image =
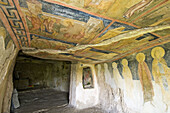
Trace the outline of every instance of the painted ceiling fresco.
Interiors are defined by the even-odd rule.
[[[24,53],[41,58],[49,59],[66,60],[87,62],[94,63],[110,61],[116,60],[124,57],[131,54],[150,48],[154,46],[159,45],[170,42],[170,0],[0,0],[0,17],[6,28],[13,40],[17,48],[22,49]]]

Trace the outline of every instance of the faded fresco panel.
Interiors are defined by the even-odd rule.
[[[152,72],[152,65],[153,59],[151,55],[151,50],[156,47],[162,47],[165,51],[165,55],[162,57],[164,58],[166,62],[168,67],[170,67],[170,56],[169,58],[170,54],[170,43],[167,43],[165,44],[153,47],[149,49],[142,51],[140,52],[145,54],[145,62],[146,62],[148,66],[150,71]],[[128,60],[129,64],[128,64],[133,76],[134,81],[135,80],[139,80],[138,71],[137,72],[138,68],[137,70],[138,65],[137,65],[138,63],[136,59],[136,57],[137,53],[135,53],[131,55],[126,57],[124,57]],[[121,66],[122,67],[121,63],[121,59],[116,61],[118,65],[118,68],[120,72],[121,74],[122,72]],[[152,78],[153,80],[153,76],[151,72]]]
[[[43,1],[32,1],[30,0],[26,1],[20,0],[20,5],[25,16],[30,33],[37,34],[38,34],[45,37],[49,37],[53,39],[56,39],[68,42],[80,43],[83,44],[87,43],[96,36],[106,27],[113,21],[111,20],[110,20],[83,12],[78,10],[57,4],[54,4]]]
[[[120,74],[125,81],[126,87],[128,86],[132,83],[133,84],[134,82],[139,80],[142,88],[143,93],[143,97],[144,103],[149,101],[152,102],[153,102],[154,98],[156,92],[153,92],[157,89],[154,89],[153,85],[157,84],[159,86],[162,93],[162,100],[167,107],[169,104],[170,98],[169,94],[170,94],[170,57],[170,43],[167,43],[165,44],[153,47],[149,49],[142,51],[138,53],[135,53],[122,59],[115,61],[116,63]],[[131,83],[126,83],[126,80],[128,76],[129,76],[131,75],[133,79],[131,82]],[[133,89],[133,87],[132,85],[129,88],[125,88],[128,92],[132,92],[127,90]],[[130,70],[128,73],[124,66]],[[127,59],[127,61],[123,63],[121,62],[126,59]],[[125,71],[125,70],[126,70],[126,74]],[[128,60],[128,64],[127,62]]]

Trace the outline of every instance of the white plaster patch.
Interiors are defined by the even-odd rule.
[[[80,68],[78,71],[76,77],[77,75],[77,83],[78,83],[76,87],[76,108],[81,109],[90,107],[95,106],[99,103],[99,89],[97,81],[96,74],[95,70],[94,65],[83,64],[85,66],[87,66],[91,67],[93,76],[93,80],[94,88],[86,89],[83,88],[82,79],[82,71]]]
[[[91,89],[83,89],[81,82],[77,87],[76,90],[76,101],[78,102],[76,106],[77,108],[81,109],[97,105],[98,103],[98,97],[99,99],[98,94],[98,89],[97,88]]]

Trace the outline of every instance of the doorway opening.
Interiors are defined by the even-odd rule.
[[[19,52],[18,56],[16,60],[16,63],[13,74],[13,79],[14,89],[12,99],[11,110],[12,112],[23,113],[28,113],[37,112],[42,110],[46,111],[54,107],[68,104],[69,96],[70,75],[71,73],[71,62],[67,61],[46,60],[37,58],[23,54],[22,52]]]

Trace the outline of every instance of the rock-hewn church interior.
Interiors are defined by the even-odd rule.
[[[170,113],[170,22],[170,0],[0,0],[0,113]]]

